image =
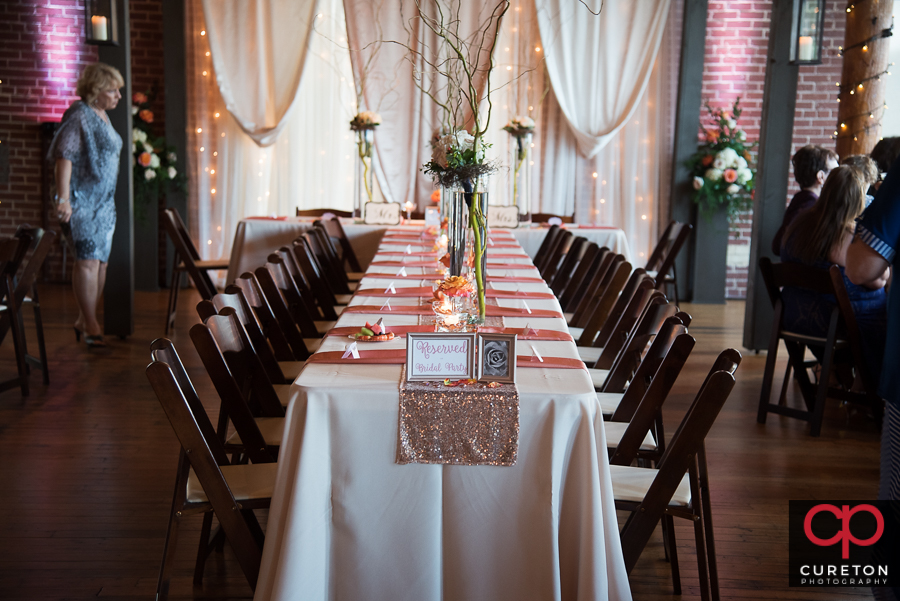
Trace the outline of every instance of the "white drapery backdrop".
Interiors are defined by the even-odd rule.
[[[248,215],[291,215],[296,206],[352,209],[355,148],[348,124],[356,110],[349,48],[362,48],[355,61],[371,46],[367,40],[398,38],[405,43],[409,39],[398,11],[384,9],[376,27],[371,3],[355,0],[319,0],[304,75],[293,107],[286,113],[281,134],[270,148],[259,148],[228,113],[216,85],[205,30],[201,0],[192,0],[189,28],[192,92],[189,99],[194,163],[191,178],[192,226],[208,257],[227,257],[236,223]],[[544,0],[514,4],[505,18],[495,53],[497,66],[491,76],[493,112],[487,141],[493,144],[490,153],[504,164],[491,181],[492,203],[507,204],[511,137],[500,129],[514,115],[529,115],[537,121],[532,158],[533,211],[572,215],[581,223],[606,224],[623,228],[628,236],[637,266],[657,239],[657,209],[660,192],[667,187],[671,111],[666,93],[671,76],[670,61],[659,61],[645,76],[633,78],[645,90],[640,94],[617,94],[629,100],[617,119],[610,119],[617,131],[590,130],[607,141],[590,159],[582,155],[571,122],[562,109],[541,60],[546,51],[540,35],[538,11],[556,10]],[[440,120],[436,109],[402,74],[412,72],[404,48],[385,43],[376,58],[362,108],[381,111],[384,124],[376,132],[378,183],[390,199],[426,206],[432,187],[419,170],[431,155],[427,142]],[[600,17],[591,15],[581,3],[572,3],[584,13],[568,24],[576,28],[591,20],[591,30],[622,29],[629,23],[643,22],[661,37],[660,23],[667,15],[668,0],[653,2],[656,18],[602,24],[603,14],[622,19],[618,4],[633,4],[623,0],[607,0]],[[596,38],[593,46],[581,47],[582,54],[599,57],[612,73],[625,68],[629,45],[607,52]],[[659,47],[659,41],[633,31],[623,38],[642,56]],[[351,16],[346,22],[350,35],[344,24],[344,4]]]

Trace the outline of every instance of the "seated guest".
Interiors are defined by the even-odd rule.
[[[844,165],[833,170],[821,190],[822,194],[813,207],[800,214],[787,229],[780,255],[783,262],[797,262],[827,270],[831,264],[839,265],[843,274],[846,261],[847,248],[852,240],[856,219],[864,210],[866,185],[851,166]],[[886,272],[883,277],[861,286],[854,285],[845,275],[844,281],[860,331],[865,359],[877,380],[880,374],[880,359],[884,349],[886,326]],[[782,293],[784,304],[784,328],[801,334],[826,337],[831,312],[837,301],[830,295],[819,295],[809,290],[785,286]],[[820,349],[811,349],[821,362]]]
[[[883,174],[887,173],[900,155],[900,137],[887,137],[880,140],[871,151],[870,156],[877,163],[879,172]]]
[[[881,179],[878,165],[875,160],[866,155],[859,154],[848,156],[841,160],[841,165],[848,165],[856,171],[858,177],[862,179],[866,186],[867,191],[866,196],[866,207],[870,204],[877,189],[875,186]]]
[[[782,245],[784,232],[800,212],[813,206],[830,171],[838,166],[838,155],[832,150],[820,146],[808,145],[799,149],[792,158],[794,177],[801,189],[792,199],[785,212],[782,224],[773,239],[772,248],[773,254],[778,255]]]

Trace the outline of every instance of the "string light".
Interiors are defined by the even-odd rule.
[[[887,69],[858,81],[846,84],[841,84],[839,81],[834,84],[839,88],[838,101],[840,101],[840,96],[844,91],[848,91],[852,96],[855,92],[855,90],[863,90],[867,82],[874,80],[879,81],[883,75],[891,75],[890,69],[895,63],[890,63]]]
[[[203,29],[200,33],[201,36],[205,36],[206,35],[206,31],[204,30]]]
[[[843,56],[843,54],[849,50],[856,48],[861,48],[866,51],[868,43],[881,39],[891,37],[892,35],[893,24],[888,28],[884,29],[872,36],[859,42],[846,47],[839,46],[839,56]],[[849,7],[847,12],[850,12]]]

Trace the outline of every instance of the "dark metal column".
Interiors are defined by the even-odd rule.
[[[188,164],[187,157],[187,64],[185,30],[185,0],[166,0],[163,4],[163,18],[165,25],[163,29],[163,39],[166,100],[165,104],[166,116],[165,136],[168,143],[175,146],[178,156],[177,169],[186,174]],[[187,193],[172,190],[167,196],[166,201],[167,207],[174,208],[187,220],[188,216],[187,203]],[[171,241],[166,237],[165,255],[166,259],[165,281],[161,284],[168,286],[171,280],[172,262],[175,249]]]
[[[128,336],[134,332],[134,273],[133,196],[131,98],[132,94],[131,78],[130,27],[129,4],[127,0],[115,0],[118,17],[118,34],[119,46],[99,46],[99,61],[116,67],[122,75],[125,83],[122,93],[122,99],[114,110],[108,113],[112,125],[122,138],[123,144],[115,195],[116,225],[108,267],[106,284],[104,292],[103,325],[105,335]]]
[[[683,163],[697,150],[697,139],[702,101],[702,89],[708,4],[708,0],[684,0],[684,8],[674,140],[670,213],[672,219],[685,223],[694,223],[696,206],[691,199],[693,192],[690,173]],[[679,281],[679,299],[691,300],[694,287],[691,258],[694,254],[694,236],[693,233],[675,262]]]
[[[773,311],[757,266],[760,257],[771,257],[771,242],[782,222],[786,204],[799,67],[789,64],[790,56],[792,18],[796,0],[773,0],[772,13],[760,131],[760,139],[751,240],[750,259],[744,325],[743,344],[747,349],[758,350],[768,348]]]

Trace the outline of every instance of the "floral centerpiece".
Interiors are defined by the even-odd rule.
[[[147,206],[155,202],[173,185],[182,192],[186,189],[186,178],[176,169],[177,155],[173,146],[167,145],[164,137],[154,136],[153,131],[154,116],[151,105],[153,97],[152,92],[144,94],[139,92],[132,95],[132,136],[133,140],[132,151],[133,156],[135,211],[139,218],[145,218]]]
[[[516,142],[513,152],[513,187],[512,200],[514,205],[519,208],[520,213],[530,214],[530,204],[528,197],[530,179],[527,172],[530,161],[526,161],[529,149],[529,137],[533,134],[535,127],[535,122],[532,118],[525,116],[516,116],[507,123],[502,129],[515,138]],[[520,174],[523,166],[526,166],[525,177],[520,187]],[[520,191],[524,193],[520,196]]]
[[[750,209],[752,205],[752,194],[755,182],[755,172],[750,151],[756,143],[748,143],[745,131],[737,125],[741,112],[739,96],[734,102],[730,112],[720,109],[713,109],[707,101],[705,106],[714,124],[712,129],[701,128],[698,151],[685,162],[693,177],[694,200],[707,215],[721,207],[725,207],[730,222],[735,224],[740,214]]]
[[[374,139],[374,131],[381,123],[380,115],[371,111],[362,111],[353,117],[350,123],[350,129],[357,134],[357,148],[360,161],[357,165],[358,172],[357,183],[357,196],[356,209],[361,217],[364,202],[373,202],[372,162]]]

